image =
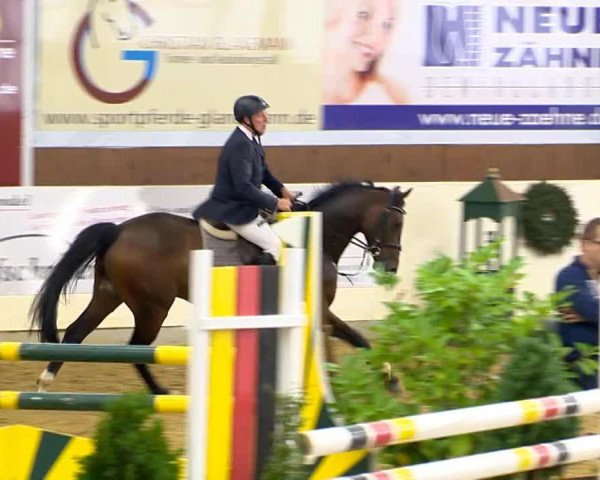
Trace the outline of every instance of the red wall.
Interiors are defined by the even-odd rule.
[[[22,42],[23,0],[1,0],[0,5],[0,186],[19,185],[20,181],[21,122],[22,97],[21,93],[22,85],[21,71],[22,61]]]

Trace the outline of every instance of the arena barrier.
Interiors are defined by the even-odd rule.
[[[188,478],[225,479],[254,479],[265,465],[271,448],[270,437],[275,425],[274,393],[304,393],[305,405],[302,412],[303,430],[334,426],[334,421],[327,408],[332,396],[324,366],[321,326],[321,215],[313,213],[285,214],[276,229],[289,246],[281,266],[212,267],[212,251],[192,252],[190,275],[190,297],[195,306],[194,319],[189,328],[190,347],[124,347],[118,352],[112,351],[113,346],[0,344],[0,354],[4,360],[112,361],[134,363],[188,364],[188,386],[190,396],[148,396],[148,403],[158,412],[180,412],[187,408],[189,417]],[[99,410],[117,395],[1,392],[0,407],[52,409]],[[369,471],[370,454],[366,450],[324,456],[312,466],[308,478],[317,480]]]
[[[566,417],[600,413],[600,389],[579,391],[568,394],[447,411],[311,431],[301,433],[299,445],[309,462],[311,458],[356,449],[373,448],[516,426]],[[600,434],[550,443],[517,448],[365,474],[337,478],[360,480],[424,480],[451,479],[464,480],[486,478],[569,463],[600,458]]]

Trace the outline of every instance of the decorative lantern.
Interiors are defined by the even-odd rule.
[[[495,241],[499,236],[506,240],[505,235],[506,219],[511,217],[514,219],[511,237],[512,242],[512,257],[517,256],[517,242],[519,223],[518,218],[521,204],[525,199],[522,195],[514,192],[500,181],[500,175],[497,168],[490,168],[484,181],[478,185],[460,199],[463,204],[463,215],[460,233],[459,259],[463,259],[467,251],[467,222],[475,219],[475,248],[483,246],[483,219],[488,218],[497,223],[496,228],[485,232],[487,242]],[[498,267],[502,264],[502,247],[499,252]]]

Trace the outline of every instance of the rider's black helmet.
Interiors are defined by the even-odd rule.
[[[269,104],[262,98],[254,95],[247,95],[239,98],[236,101],[233,109],[235,118],[237,122],[241,123],[244,117],[250,117],[255,114],[269,108]]]

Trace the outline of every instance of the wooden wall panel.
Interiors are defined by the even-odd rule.
[[[267,157],[271,168],[282,181],[289,183],[312,183],[329,182],[347,178],[394,182],[443,181],[480,181],[489,167],[498,167],[504,180],[533,180],[600,179],[600,144],[570,145],[468,145],[346,146],[300,147],[267,147]],[[37,185],[167,185],[212,184],[219,148],[202,148],[181,147],[169,148],[93,149],[71,148],[36,149],[35,180]]]

